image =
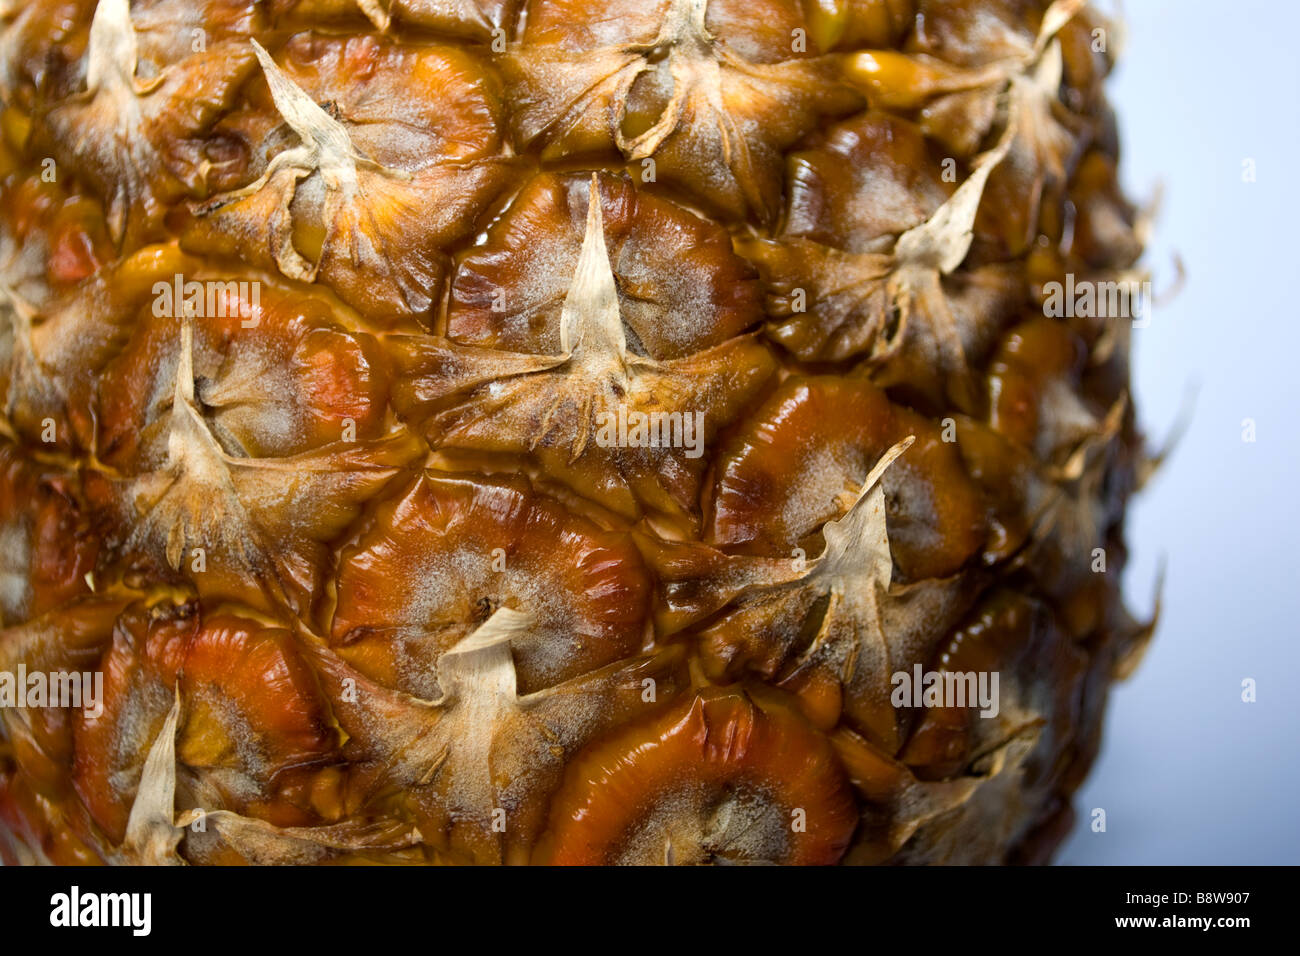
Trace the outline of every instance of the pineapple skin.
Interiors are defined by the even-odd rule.
[[[1118,139],[1103,89],[1119,35],[1095,10],[1071,0],[60,0],[0,5],[0,673],[102,673],[102,714],[77,706],[0,706],[0,860],[6,863],[1045,863],[1073,821],[1070,799],[1097,753],[1108,688],[1134,666],[1151,632],[1123,610],[1124,508],[1145,466],[1129,395],[1129,320],[1054,295],[1134,277],[1144,225],[1117,185]],[[897,673],[997,674],[997,712],[893,702]],[[668,448],[638,439],[636,415],[664,414]]]

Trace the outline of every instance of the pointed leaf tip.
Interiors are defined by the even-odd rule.
[[[892,563],[886,527],[884,494],[880,482],[885,472],[917,439],[913,434],[896,443],[881,456],[864,481],[856,501],[846,514],[825,526],[826,550],[820,564],[834,572],[847,566],[857,568],[871,564],[881,584],[888,587]]]
[[[1086,0],[1055,0],[1044,15],[1038,36],[1035,42],[1034,53],[1035,57],[1040,56],[1048,44],[1064,26],[1078,14],[1084,7]]]
[[[147,755],[135,799],[130,811],[122,850],[132,861],[149,864],[179,863],[175,850],[181,835],[175,825],[174,812],[176,777],[175,740],[181,707],[180,684],[175,687],[173,704]]]
[[[884,453],[871,470],[865,480],[859,497],[864,497],[867,493],[881,478],[886,470],[904,453],[916,442],[916,435],[910,435],[895,444]]]
[[[626,338],[622,325],[616,284],[604,237],[602,208],[597,174],[593,173],[590,182],[586,225],[577,267],[563,306],[561,321],[561,350],[568,355],[583,344],[592,332],[599,334],[601,341],[587,343],[603,351],[610,350],[621,358],[626,350]]]
[[[129,0],[99,0],[92,18],[88,43],[86,83],[89,91],[93,92],[112,84],[115,80],[119,83],[129,83],[134,75],[138,59],[138,47],[130,12]]]
[[[269,86],[276,109],[313,154],[314,163],[318,166],[327,164],[341,168],[355,165],[356,158],[347,129],[337,120],[332,117],[283,71],[257,39],[250,39]]]
[[[1014,114],[1009,117],[1006,128],[995,147],[977,157],[970,175],[953,194],[929,219],[900,236],[895,247],[895,257],[899,262],[930,266],[947,275],[954,271],[964,261],[972,243],[974,226],[987,181],[993,170],[1007,155],[1016,133],[1016,123]]]

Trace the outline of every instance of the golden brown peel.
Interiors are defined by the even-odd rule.
[[[75,863],[995,863],[1044,861],[1070,824],[1070,801],[1097,750],[1109,685],[1132,668],[1150,634],[1121,605],[1125,504],[1146,468],[1129,394],[1130,315],[1060,306],[1057,288],[1133,280],[1146,226],[1118,188],[1119,151],[1103,83],[1116,53],[1112,26],[1080,0],[67,0],[0,3],[0,861]],[[16,671],[102,674],[102,710],[47,694],[12,698]],[[987,701],[899,694],[900,677],[990,688]]]
[[[775,863],[817,865],[836,861],[856,823],[846,780],[826,741],[783,708],[764,709],[741,693],[712,691],[688,700],[646,727],[638,726],[587,753],[569,768],[565,784],[552,807],[552,827],[540,851],[540,862],[569,865],[624,863]]]

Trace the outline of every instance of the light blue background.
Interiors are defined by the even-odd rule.
[[[1165,203],[1147,261],[1155,268],[1157,294],[1176,250],[1190,273],[1181,298],[1154,311],[1150,328],[1135,332],[1135,387],[1140,419],[1155,444],[1175,419],[1188,382],[1200,385],[1193,423],[1170,463],[1133,505],[1129,534],[1133,559],[1125,579],[1131,607],[1145,617],[1159,558],[1168,557],[1162,626],[1137,675],[1113,693],[1102,754],[1076,800],[1078,823],[1057,862],[1081,864],[1300,864],[1300,686],[1300,589],[1297,575],[1300,397],[1300,199],[1300,105],[1300,2],[1282,0],[1127,0],[1128,44],[1111,88],[1123,135],[1123,175],[1131,196],[1146,196],[1158,180],[1165,184]],[[1107,832],[1091,833],[1088,812],[1096,806],[1107,810]],[[1241,703],[1241,680],[1257,680],[1258,703]],[[1257,443],[1242,443],[1242,420],[1256,421]],[[1255,159],[1257,182],[1242,182],[1242,162]]]

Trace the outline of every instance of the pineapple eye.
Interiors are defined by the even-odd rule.
[[[602,864],[784,863],[815,865],[836,857],[858,822],[847,780],[828,743],[797,716],[776,701],[758,703],[739,692],[710,689],[685,700],[671,710],[587,749],[575,759],[564,788],[552,801],[551,827],[540,843],[539,862],[587,865]]]

